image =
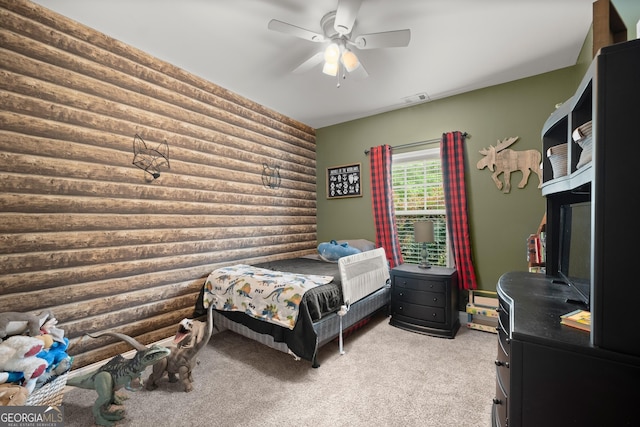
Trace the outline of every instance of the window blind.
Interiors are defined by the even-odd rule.
[[[447,245],[447,235],[443,183],[439,148],[437,148],[393,155],[392,172],[395,211],[401,249],[403,257],[406,263],[420,264],[420,253],[423,245],[414,242],[413,223],[419,220],[432,220],[434,224],[434,243],[427,243],[427,261],[433,265],[447,266],[449,259]]]

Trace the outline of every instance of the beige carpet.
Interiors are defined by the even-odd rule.
[[[379,315],[368,324],[345,339],[345,355],[339,356],[337,341],[328,344],[320,350],[320,368],[314,370],[308,361],[296,361],[291,357],[228,331],[215,334],[199,358],[201,362],[194,372],[194,391],[185,394],[177,384],[163,382],[156,391],[123,392],[130,397],[125,404],[126,416],[118,426],[309,426],[421,426],[448,427],[489,426],[492,401],[495,391],[495,365],[497,338],[495,334],[461,328],[455,339],[438,338],[410,332],[390,326],[387,317]],[[93,390],[68,389],[64,395],[65,427],[94,426],[91,407],[97,395]]]

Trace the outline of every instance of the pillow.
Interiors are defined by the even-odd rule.
[[[318,245],[318,253],[321,259],[328,262],[336,262],[342,257],[355,254],[362,252],[360,249],[350,246],[348,242],[339,243],[334,240],[329,241],[331,242],[323,242]]]
[[[346,243],[350,246],[360,250],[362,252],[371,250],[376,249],[375,243],[365,239],[351,239],[347,240],[340,240],[336,242],[339,244]]]

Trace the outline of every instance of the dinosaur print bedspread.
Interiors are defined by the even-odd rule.
[[[308,289],[329,283],[333,280],[333,276],[304,275],[300,274],[277,271],[241,264],[215,269],[208,277],[205,283],[204,302],[205,308],[212,304],[216,310],[229,311],[241,311],[253,317],[283,326],[289,329],[294,328],[299,312],[299,305],[303,295]]]

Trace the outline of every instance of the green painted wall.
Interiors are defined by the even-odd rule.
[[[524,190],[516,187],[522,175],[517,171],[511,178],[512,190],[508,195],[496,189],[488,170],[478,170],[475,165],[481,157],[479,150],[507,137],[520,136],[512,148],[516,150],[541,149],[541,128],[557,104],[571,97],[591,62],[592,35],[589,31],[575,66],[549,73],[398,110],[317,130],[317,145],[318,197],[317,202],[318,240],[365,238],[375,241],[375,235],[370,197],[368,157],[363,150],[382,144],[397,145],[441,137],[443,132],[458,130],[468,132],[470,136],[466,143],[467,183],[472,246],[479,287],[486,290],[493,290],[500,275],[507,271],[527,269],[525,239],[536,230],[545,211],[545,202],[538,187],[538,178],[533,174]],[[333,200],[326,200],[326,167],[353,163],[362,163],[363,197]],[[628,39],[636,38],[636,24],[640,16],[640,0],[613,0],[628,29]],[[413,149],[429,148],[428,144]]]
[[[523,175],[518,171],[511,176],[512,191],[506,194],[497,189],[488,170],[477,170],[476,163],[483,157],[478,151],[507,137],[516,136],[521,138],[511,147],[516,150],[541,149],[540,135],[543,124],[557,103],[565,101],[574,93],[578,79],[575,66],[554,72],[370,117],[317,130],[318,208],[318,240],[365,238],[375,241],[375,235],[370,197],[368,157],[363,150],[382,144],[397,145],[441,137],[443,132],[458,130],[470,133],[466,143],[467,182],[472,246],[480,289],[494,290],[498,278],[503,272],[511,270],[526,270],[526,237],[536,231],[545,211],[545,202],[538,187],[538,178],[533,174],[524,190],[516,187]],[[326,200],[326,167],[362,162],[363,197]]]

